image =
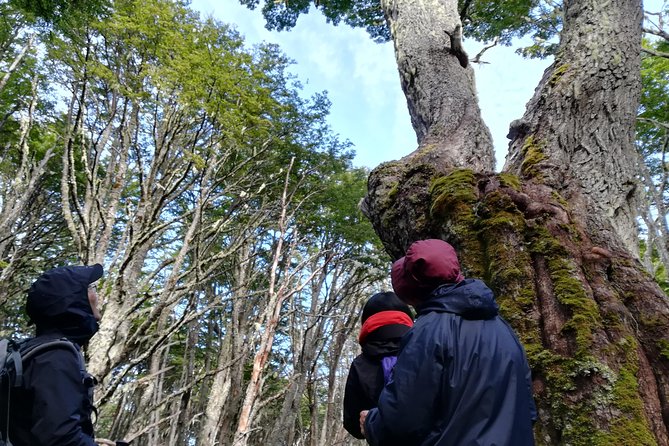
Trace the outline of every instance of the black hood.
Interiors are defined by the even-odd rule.
[[[363,307],[361,318],[361,322],[363,323],[371,316],[383,311],[400,311],[406,313],[413,321],[413,315],[408,305],[399,299],[399,297],[393,292],[379,292],[370,297]]]
[[[36,324],[38,334],[55,331],[59,331],[74,342],[80,343],[86,343],[99,328],[88,299],[88,286],[102,277],[103,269],[99,263],[91,266],[70,266],[55,268],[43,273],[32,285],[29,290],[26,305],[26,311],[31,320]]]
[[[423,303],[419,306],[419,315],[431,312],[446,312],[460,315],[466,319],[480,319],[478,320],[490,319],[497,316],[499,309],[492,292],[485,283],[477,279],[466,279],[456,284],[449,284],[443,285],[433,291],[428,300]]]

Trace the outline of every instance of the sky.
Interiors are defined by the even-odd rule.
[[[192,0],[192,7],[205,16],[210,15],[223,22],[235,25],[249,46],[264,41],[278,44],[286,55],[296,62],[290,69],[304,85],[303,93],[307,98],[316,92],[326,91],[332,104],[328,121],[334,132],[343,140],[350,140],[356,153],[353,165],[373,168],[383,162],[399,159],[417,148],[416,137],[411,125],[405,98],[401,90],[392,43],[378,44],[373,42],[364,29],[355,29],[343,24],[336,26],[327,23],[321,13],[315,10],[298,18],[297,25],[291,31],[266,31],[260,9],[250,10],[239,4],[238,0]],[[490,63],[474,65],[480,107],[485,121],[492,133],[498,170],[502,167],[507,150],[507,135],[509,122],[522,116],[525,107],[550,60],[527,60],[514,53],[514,49],[509,47],[496,47],[486,52],[483,59]],[[471,40],[463,42],[471,58],[478,53],[482,45]]]

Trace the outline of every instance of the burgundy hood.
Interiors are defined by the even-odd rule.
[[[431,292],[441,285],[449,283],[458,283],[463,280],[457,255],[453,247],[445,241],[438,239],[428,239],[414,242],[408,249],[405,256],[393,263],[391,274],[392,286],[398,297],[405,301],[418,299],[423,300],[428,297]]]

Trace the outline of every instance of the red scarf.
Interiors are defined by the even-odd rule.
[[[413,322],[410,316],[401,311],[390,311],[382,311],[371,316],[363,323],[359,336],[359,343],[362,344],[367,336],[380,327],[393,324],[399,324],[411,327],[413,326]]]

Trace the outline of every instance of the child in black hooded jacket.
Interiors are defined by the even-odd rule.
[[[383,292],[372,295],[363,308],[361,319],[362,325],[358,339],[363,352],[355,358],[351,365],[345,388],[343,421],[345,429],[355,437],[361,439],[365,438],[360,429],[360,412],[377,406],[378,398],[385,384],[390,378],[399,348],[401,338],[413,325],[412,313],[407,304],[403,302],[392,292]]]

